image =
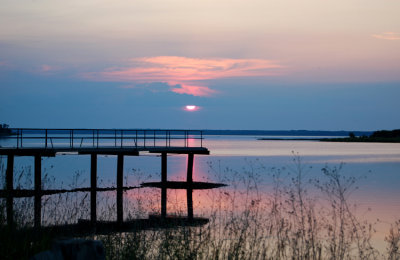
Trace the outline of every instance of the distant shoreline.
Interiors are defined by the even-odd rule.
[[[373,132],[371,135],[359,135],[354,132],[349,133],[348,137],[322,138],[287,138],[289,139],[281,138],[259,138],[256,140],[289,140],[294,141],[309,140],[327,142],[343,142],[374,143],[400,143],[400,129],[393,130],[382,130]]]
[[[257,138],[257,140],[264,141],[309,141],[330,142],[339,142],[358,143],[400,143],[400,138],[365,138],[367,139],[359,138]]]
[[[369,136],[374,132],[370,131],[346,131],[342,130],[338,131],[313,130],[208,130],[206,129],[201,131],[203,131],[203,135],[237,135],[270,136],[303,136],[305,137],[310,136],[317,137],[336,136],[340,136],[347,137],[351,132],[358,136]],[[316,138],[309,138],[313,140]],[[283,138],[282,138],[284,140],[288,140]],[[296,139],[298,138],[293,138]]]
[[[137,131],[194,131],[201,131],[203,136],[214,135],[224,135],[259,136],[284,136],[293,137],[297,136],[312,137],[347,137],[350,133],[354,133],[357,136],[369,136],[374,132],[370,131],[349,131],[341,130],[337,131],[321,130],[230,130],[226,129],[224,130],[202,129],[151,129],[143,128],[133,129],[128,128],[124,129],[118,129],[116,130]],[[18,128],[9,128],[5,129],[1,129],[3,133],[7,133],[13,135],[17,134]],[[25,133],[33,134],[42,133],[44,129],[26,128],[29,131]],[[107,134],[114,135],[116,129],[98,129],[102,131],[102,134]],[[70,134],[70,129],[57,129],[58,134]],[[93,129],[83,129],[75,129],[76,133],[88,131],[92,131]],[[53,130],[52,128],[47,130]]]
[[[314,138],[257,138],[257,140],[266,141],[320,141],[324,139]]]

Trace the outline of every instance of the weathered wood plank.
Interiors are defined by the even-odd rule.
[[[191,187],[193,184],[193,165],[194,155],[193,153],[189,153],[188,156],[187,175],[187,182],[189,186],[189,187],[187,190],[187,204],[188,216],[188,220],[193,220],[193,200],[192,196],[193,194],[193,190]]]
[[[91,182],[90,192],[91,214],[91,224],[95,226],[97,219],[97,206],[96,208],[97,200],[97,154],[91,154],[91,169],[90,167],[91,173],[91,178],[90,176]]]
[[[166,218],[167,214],[167,187],[165,186],[167,182],[167,153],[163,152],[161,158],[161,182],[164,186],[160,187],[162,188],[161,193],[161,216],[162,218]]]
[[[12,190],[13,192],[14,166],[14,155],[8,155],[7,160],[6,179],[6,189],[8,193],[7,196],[6,206],[7,208],[7,224],[12,226],[13,222],[13,197]]]
[[[226,186],[226,184],[219,183],[199,182],[195,182],[189,183],[185,181],[168,181],[166,182],[151,182],[141,183],[141,187],[148,187],[159,188],[164,189],[162,188],[171,189],[185,189],[200,190],[218,188]]]
[[[41,156],[37,154],[34,158],[34,170],[35,168],[34,175],[34,180],[35,193],[34,200],[34,226],[38,229],[41,225],[41,195],[42,197],[41,190],[41,176],[42,178],[41,169]]]
[[[124,159],[123,155],[118,155],[117,158],[117,222],[118,224],[122,224],[123,222],[123,191],[122,186],[123,188],[123,171]]]

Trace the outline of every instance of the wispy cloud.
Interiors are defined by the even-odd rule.
[[[199,86],[187,85],[181,83],[180,85],[179,83],[176,87],[172,87],[171,90],[176,93],[183,94],[187,94],[197,96],[212,96],[216,91],[205,86]]]
[[[383,32],[385,33],[378,34],[374,34],[371,36],[378,39],[391,40],[400,40],[400,33],[392,32]]]
[[[151,57],[135,58],[130,60],[128,65],[124,67],[119,67],[109,68],[100,72],[85,73],[84,77],[91,80],[100,80],[105,81],[143,83],[161,82],[165,82],[170,86],[170,90],[176,93],[198,96],[211,96],[217,92],[201,83],[202,81],[215,79],[241,77],[253,77],[277,75],[282,66],[270,60],[254,59],[226,59],[222,58],[210,59],[204,59],[170,56],[159,56],[157,57]]]
[[[3,68],[7,69],[13,67],[10,63],[4,60],[0,60],[0,68]]]
[[[41,71],[44,72],[48,72],[54,69],[50,66],[45,64],[41,66]]]
[[[57,66],[50,65],[46,64],[42,64],[44,65],[41,65],[39,69],[39,73],[46,73],[44,74],[52,73],[58,71],[62,70],[61,69],[61,67]]]

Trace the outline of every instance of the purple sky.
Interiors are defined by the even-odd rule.
[[[329,1],[310,0],[300,1],[253,1],[184,1],[180,0],[116,1],[62,1],[46,0],[28,1],[23,4],[14,1],[2,0],[0,12],[0,121],[16,127],[155,128],[246,129],[374,130],[400,128],[400,20],[398,16],[400,1],[345,0]],[[196,105],[198,109],[184,109],[188,105]]]

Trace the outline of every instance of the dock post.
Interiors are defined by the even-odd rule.
[[[118,154],[117,159],[117,222],[118,224],[122,224],[123,220],[123,169],[124,159],[123,154]]]
[[[194,155],[193,153],[189,153],[188,156],[187,175],[187,182],[188,186],[187,191],[187,202],[188,216],[188,220],[191,221],[193,220],[193,202],[192,195],[193,191],[192,187],[193,179],[193,165]]]
[[[13,177],[14,159],[14,155],[12,154],[8,154],[7,159],[6,179],[7,199],[7,203],[6,201],[7,207],[7,223],[10,227],[13,223]]]
[[[167,186],[166,188],[167,180],[167,153],[165,152],[162,153],[161,168],[161,179],[162,183],[161,198],[161,215],[162,219],[165,219],[167,215]]]
[[[38,229],[41,225],[41,197],[42,193],[41,188],[41,156],[39,155],[35,155],[34,158],[34,189],[35,187],[34,196],[34,227]]]
[[[92,226],[96,225],[97,219],[96,201],[97,199],[97,154],[93,153],[91,155],[91,189],[90,193],[91,209],[90,218]]]

